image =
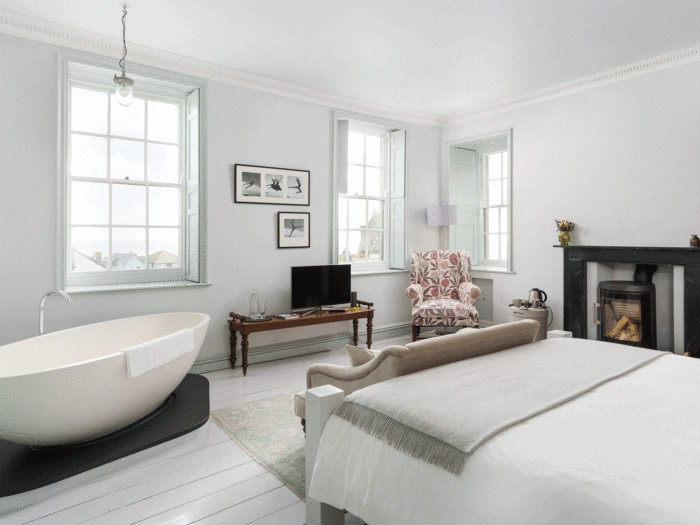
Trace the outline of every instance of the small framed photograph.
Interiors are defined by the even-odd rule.
[[[306,248],[310,247],[310,214],[302,212],[301,213],[289,212],[278,212],[278,248]]]
[[[309,206],[309,187],[310,171],[237,164],[233,167],[235,172],[234,183],[234,201],[238,203],[252,203]]]

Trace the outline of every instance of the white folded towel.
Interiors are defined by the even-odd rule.
[[[194,349],[194,332],[190,329],[185,329],[150,341],[126,348],[123,351],[126,357],[128,377],[132,378],[137,377],[147,372],[170,362]]]

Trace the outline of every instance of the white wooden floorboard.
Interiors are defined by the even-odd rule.
[[[275,512],[251,522],[251,525],[296,525],[303,524],[305,520],[306,507],[304,502],[297,499],[295,503]]]
[[[143,521],[137,522],[141,525],[189,524],[216,514],[244,502],[275,489],[282,487],[282,483],[273,475],[265,471],[265,474],[252,479],[240,484],[225,488],[179,506],[172,508],[165,512],[153,516]]]
[[[178,464],[173,464],[173,471],[161,470],[159,476],[144,480],[137,477],[131,477],[122,483],[111,483],[110,479],[102,488],[98,496],[83,503],[70,507],[41,519],[31,522],[34,525],[46,525],[56,518],[66,523],[78,523],[124,507],[154,496],[215,476],[218,482],[221,478],[231,478],[238,479],[238,476],[247,475],[249,468],[241,468],[247,463],[251,462],[250,458],[244,451],[240,450],[231,454],[227,454],[220,458],[210,458],[206,461],[187,468],[178,468]],[[257,473],[258,469],[252,468],[252,472]]]
[[[303,525],[305,518],[304,504],[275,477],[251,458],[212,421],[208,421],[203,427],[190,434],[41,489],[13,497],[0,499],[0,525],[71,525],[82,523],[97,525],[128,525],[136,523],[147,525],[198,523],[202,525],[246,523]],[[247,377],[243,377],[241,367],[202,374],[210,380],[211,411],[284,393],[292,393],[306,388],[306,368],[315,363],[348,364],[347,353],[340,349],[250,365]],[[403,338],[376,342],[374,350],[391,344],[405,344],[410,338]],[[346,525],[361,525],[363,521],[346,514]]]
[[[196,500],[221,489],[239,484],[256,477],[270,475],[267,470],[256,462],[251,460],[239,466],[182,484],[173,487],[169,485],[162,487],[162,491],[151,495],[147,495],[116,509],[109,506],[103,507],[101,513],[91,519],[85,519],[75,522],[93,525],[118,525],[131,524],[166,511],[187,502]],[[118,505],[123,501],[117,501]]]
[[[245,525],[254,521],[262,515],[272,513],[282,508],[286,507],[299,500],[290,490],[283,486],[259,495],[244,502],[228,508],[216,514],[207,517],[201,520],[194,522],[198,525]]]

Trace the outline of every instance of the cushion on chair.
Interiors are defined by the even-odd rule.
[[[468,316],[469,311],[466,304],[454,299],[446,298],[441,298],[434,300],[425,301],[417,308],[416,316],[426,318],[439,317],[441,318],[446,317],[463,318]]]
[[[357,347],[350,345],[346,345],[345,349],[348,353],[349,358],[350,360],[351,366],[360,366],[372,360],[379,352]]]

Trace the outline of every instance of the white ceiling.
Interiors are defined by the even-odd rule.
[[[700,44],[700,0],[295,0],[126,0],[130,6],[127,18],[127,42],[219,65],[332,94],[399,109],[446,115],[521,96],[543,88],[647,58]],[[0,0],[0,8],[117,40],[121,40],[121,0]]]

